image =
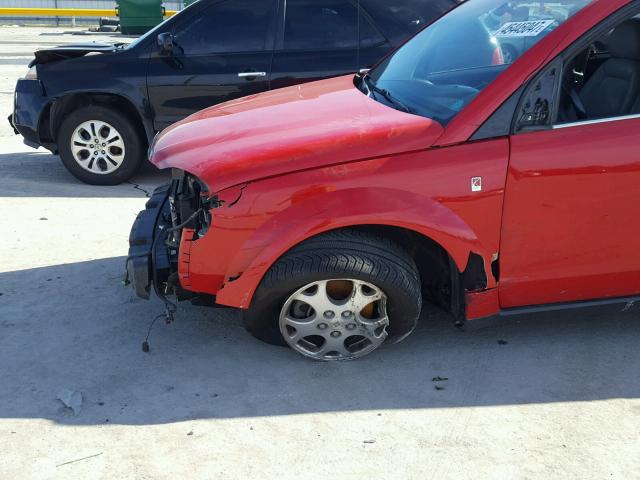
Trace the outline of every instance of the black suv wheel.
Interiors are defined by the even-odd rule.
[[[97,185],[114,185],[122,183],[134,175],[142,163],[145,155],[144,140],[129,118],[116,110],[105,106],[95,105],[82,107],[74,111],[65,118],[60,127],[58,137],[58,148],[63,164],[76,178],[86,183]]]

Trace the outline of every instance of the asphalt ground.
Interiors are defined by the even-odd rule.
[[[181,305],[172,325],[157,324],[152,334],[150,353],[140,351],[150,321],[163,310],[159,301],[143,301],[121,283],[130,227],[148,192],[168,177],[148,167],[129,184],[104,188],[82,185],[67,173],[56,156],[24,146],[5,121],[0,122],[0,464],[0,479],[182,478],[487,479],[640,479],[640,324],[637,313],[574,312],[571,316],[542,314],[465,333],[453,328],[447,314],[428,307],[416,332],[399,345],[388,346],[359,361],[343,363],[314,363],[286,349],[263,344],[244,332],[237,311]],[[67,29],[0,27],[0,118],[10,114],[14,83],[25,71],[33,48],[87,39],[61,32]],[[57,397],[77,398],[83,397],[76,414]]]

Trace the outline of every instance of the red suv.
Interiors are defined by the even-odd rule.
[[[349,359],[365,355],[386,342],[402,340],[415,328],[424,300],[448,308],[458,324],[499,315],[602,304],[632,305],[640,294],[639,214],[640,210],[640,36],[640,0],[542,0],[519,6],[516,19],[505,0],[472,0],[461,5],[426,28],[366,74],[341,77],[247,97],[204,110],[165,130],[153,143],[151,161],[160,168],[173,168],[173,183],[157,189],[133,227],[127,271],[138,295],[148,298],[151,285],[164,300],[170,294],[197,302],[210,301],[244,309],[248,330],[263,340],[287,345],[303,355],[320,360]],[[526,37],[515,57],[504,61],[502,43]]]

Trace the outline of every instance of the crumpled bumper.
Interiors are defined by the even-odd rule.
[[[49,140],[40,138],[39,131],[39,125],[40,119],[50,99],[44,95],[44,90],[39,80],[33,80],[19,79],[17,82],[14,97],[14,110],[8,119],[15,133],[23,136],[25,144],[35,148],[41,145],[54,151],[57,146]]]
[[[156,290],[166,283],[172,272],[171,250],[165,244],[167,229],[171,227],[171,215],[169,197],[171,183],[155,189],[151,197],[147,202],[144,210],[139,213],[132,227],[129,239],[129,252],[126,263],[125,283],[130,283],[138,296],[149,300],[151,287],[154,286]]]

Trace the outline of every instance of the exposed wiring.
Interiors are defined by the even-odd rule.
[[[145,339],[142,344],[142,349],[144,353],[149,352],[150,348],[148,341],[152,329],[154,325],[157,320],[165,315],[166,314],[159,314],[154,318],[149,326],[147,334]]]
[[[143,188],[138,184],[131,181],[127,181],[127,183],[133,186],[133,188],[142,192],[145,194],[145,197],[150,198],[152,195],[152,193]]]
[[[197,217],[203,210],[203,208],[200,208],[190,215],[185,221],[178,225],[172,227],[165,230],[166,232],[170,232],[182,229],[183,228],[193,220],[197,218]]]
[[[148,340],[153,327],[158,319],[164,317],[166,324],[171,324],[174,320],[174,315],[177,311],[177,305],[168,299],[165,292],[158,288],[157,273],[155,269],[156,261],[156,246],[158,241],[164,240],[169,232],[177,228],[172,229],[162,229],[158,235],[153,240],[150,252],[152,258],[151,263],[153,266],[153,286],[156,294],[164,304],[165,311],[161,314],[157,315],[152,321],[149,327],[147,335],[142,345],[143,352],[149,352],[150,348]],[[189,219],[184,223],[188,223]]]
[[[142,350],[146,353],[150,351],[150,346],[148,341],[153,327],[157,320],[164,317],[165,321],[165,324],[170,325],[174,320],[174,315],[177,311],[177,307],[174,302],[169,301],[163,293],[157,292],[163,302],[165,307],[165,311],[154,318],[150,324],[148,330],[146,337],[142,344]]]
[[[156,245],[160,242],[165,241],[169,233],[182,229],[196,218],[205,210],[203,206],[198,209],[194,212],[183,222],[178,225],[166,228],[162,224],[158,226],[160,231],[154,238],[151,247],[149,251],[139,255],[132,255],[127,258],[127,262],[131,258],[146,256],[151,255],[152,275],[152,282],[156,294],[164,304],[164,313],[158,315],[154,318],[149,326],[146,338],[142,344],[142,348],[143,352],[149,352],[150,348],[148,341],[153,327],[158,319],[164,317],[166,325],[174,322],[174,315],[177,311],[177,305],[167,298],[167,292],[158,287],[158,277],[156,269]],[[128,271],[125,281],[128,282]]]

